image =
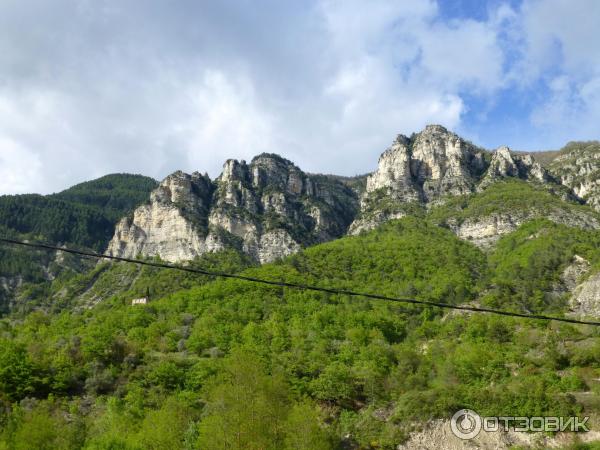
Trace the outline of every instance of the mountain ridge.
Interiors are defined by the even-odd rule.
[[[107,248],[108,254],[115,256],[158,256],[169,261],[190,260],[206,252],[222,250],[233,246],[260,262],[269,262],[296,252],[301,248],[374,228],[388,220],[405,216],[420,206],[430,208],[457,196],[467,196],[480,192],[502,180],[515,179],[543,186],[564,200],[584,203],[567,182],[556,174],[561,170],[546,168],[530,155],[512,151],[504,145],[492,152],[475,145],[440,125],[427,125],[424,130],[410,136],[398,135],[390,147],[381,154],[377,169],[372,173],[354,178],[309,174],[284,157],[271,153],[258,154],[248,163],[229,158],[224,164],[222,173],[212,181],[208,175],[188,174],[178,171],[166,177],[152,194],[150,203],[139,207],[131,217],[124,218],[117,224],[115,233]],[[523,222],[523,218],[502,220],[515,223],[510,227],[496,226],[497,236]],[[599,221],[585,219],[586,226],[598,226]],[[552,216],[562,223],[568,220],[561,214]],[[191,179],[201,180],[201,187]],[[467,235],[477,235],[472,229]],[[538,217],[539,213],[526,215]]]

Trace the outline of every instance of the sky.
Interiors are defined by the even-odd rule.
[[[505,144],[516,150],[556,150],[569,141],[600,139],[600,47],[597,43],[600,26],[600,2],[596,0],[344,0],[175,0],[0,0],[0,194],[56,192],[82,181],[117,172],[139,173],[161,179],[176,170],[208,172],[211,177],[218,176],[226,158],[249,159],[262,152],[279,153],[306,171],[354,176],[375,170],[378,157],[399,133],[408,135],[436,122],[489,150]]]

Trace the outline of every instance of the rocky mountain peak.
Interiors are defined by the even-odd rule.
[[[137,208],[132,217],[123,219],[117,226],[115,234],[109,245],[108,253],[119,256],[156,255],[170,261],[189,259],[206,252],[234,246],[261,262],[270,261],[297,251],[301,246],[333,239],[344,235],[356,212],[358,202],[353,191],[338,180],[321,176],[315,181],[291,162],[275,154],[260,154],[248,164],[242,160],[229,159],[224,163],[221,175],[213,182],[205,175],[176,172],[165,178],[150,197],[150,203]]]
[[[224,163],[221,175],[216,180],[225,183],[236,181],[243,182],[247,181],[249,173],[248,166],[244,160],[239,161],[234,159],[229,159]]]
[[[547,182],[552,181],[552,178],[546,170],[537,162],[530,155],[513,153],[507,146],[500,146],[493,154],[488,168],[484,178],[479,187],[483,188],[496,181],[503,178],[512,177],[530,181]]]
[[[337,177],[307,174],[290,161],[276,154],[262,153],[247,163],[243,160],[228,159],[224,164],[222,174],[213,181],[205,174],[176,172],[165,178],[150,196],[150,203],[141,206],[118,224],[108,252],[117,256],[158,255],[169,261],[190,259],[205,252],[234,247],[263,262],[286,256],[304,246],[326,241],[372,228],[385,221],[401,217],[412,210],[443,203],[447,197],[475,193],[504,178],[512,177],[544,184],[550,183],[549,192],[571,198],[570,190],[563,186],[529,155],[512,151],[504,145],[492,153],[476,146],[440,125],[427,125],[424,130],[409,137],[400,134],[380,156],[377,170],[368,176],[360,195]],[[512,217],[496,219],[490,233],[497,236],[496,230],[513,229],[512,225],[525,219]],[[481,236],[479,222],[456,233],[465,236]],[[598,180],[591,168],[588,182],[579,189],[596,189]],[[573,171],[564,173],[573,186],[581,179],[582,173]],[[589,150],[584,162],[592,168],[598,152]],[[570,152],[558,161],[564,165],[579,157]]]
[[[440,125],[428,125],[424,130],[410,137],[399,135],[389,148],[380,157],[377,171],[368,177],[365,196],[381,189],[386,190],[389,195],[406,201],[416,201],[429,202],[449,194],[454,195],[465,194],[474,190],[474,185],[485,168],[484,151],[472,145]]]
[[[274,154],[263,153],[254,158],[251,163],[252,182],[254,186],[261,190],[267,188],[276,189],[291,195],[307,194],[311,195],[314,191],[314,187],[306,174],[290,161],[278,155]]]
[[[201,175],[198,171],[191,174],[187,174],[181,171],[177,171],[166,177],[155,190],[151,193],[150,198],[151,202],[167,204],[176,204],[194,210],[201,208],[207,208],[210,202],[210,198],[212,191],[212,182],[207,174]]]
[[[439,124],[428,124],[420,134],[426,135],[427,134],[454,134],[450,132],[445,128],[445,127]]]
[[[588,141],[586,142],[571,142],[566,145],[550,163],[548,166],[549,171],[563,184],[571,188],[578,197],[600,212],[600,142],[596,141]]]

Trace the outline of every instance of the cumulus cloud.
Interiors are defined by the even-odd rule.
[[[525,89],[524,77],[514,76],[517,65],[527,72],[531,84],[543,76],[548,55],[558,39],[564,54],[558,57],[566,69],[555,75],[551,97],[530,116],[531,122],[542,128],[559,119],[583,97],[589,100],[580,109],[598,115],[590,99],[599,97],[594,68],[578,45],[590,31],[564,31],[549,35],[539,24],[546,20],[539,2],[529,1],[519,9],[503,3],[490,8],[487,19],[446,18],[435,0],[376,1],[305,0],[297,3],[266,0],[260,3],[229,0],[173,3],[150,0],[109,1],[105,0],[5,0],[0,6],[0,193],[57,191],[77,182],[113,172],[143,173],[160,179],[176,169],[205,171],[216,177],[225,158],[249,159],[262,151],[280,153],[307,170],[351,175],[372,170],[379,154],[399,132],[410,133],[429,123],[441,123],[451,128],[466,128],[463,120],[473,98],[492,104],[499,93],[516,83]],[[577,78],[571,75],[584,61],[589,75]],[[527,68],[524,59],[535,60]]]
[[[598,124],[600,120],[600,49],[595,43],[600,25],[600,3],[594,0],[567,1],[563,0],[527,0],[522,6],[520,15],[517,20],[522,39],[522,58],[516,66],[520,73],[522,82],[527,87],[532,84],[538,84],[545,94],[539,103],[533,105],[531,113],[531,123],[543,137],[548,144],[570,140],[598,139]]]

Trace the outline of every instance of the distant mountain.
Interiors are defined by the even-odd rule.
[[[260,262],[271,261],[298,251],[302,247],[343,237],[358,210],[358,192],[341,180],[330,176],[306,174],[291,162],[275,154],[261,154],[248,163],[231,159],[225,162],[222,174],[215,180],[196,172],[190,175],[179,171],[168,176],[150,196],[150,202],[137,208],[133,214],[120,221],[108,248],[108,253],[121,256],[159,256],[168,261],[189,260],[204,253],[232,247],[241,250]]]
[[[103,214],[113,223],[142,203],[148,200],[150,192],[158,186],[158,182],[152,178],[140,175],[124,174],[110,174],[94,180],[81,183],[49,197],[58,199],[73,203],[82,204],[89,206],[94,206],[101,209]]]
[[[123,216],[148,199],[150,191],[157,186],[157,182],[151,178],[139,175],[115,174],[105,176],[99,179],[79,184],[59,193],[45,196],[34,194],[0,196],[0,226],[20,234],[28,235],[55,243],[69,243],[100,250],[105,247],[114,230],[114,224]]]
[[[150,191],[159,184],[151,178],[139,175],[114,174],[80,184],[59,193],[45,196],[34,194],[0,196],[0,234],[15,238],[36,240],[59,244],[65,244],[101,251],[106,247],[114,231],[117,220],[148,199]],[[66,264],[55,264],[56,255],[50,253],[10,247],[3,245],[0,249],[0,311],[2,307],[2,298],[26,281],[41,281],[53,278],[62,266],[77,267],[82,264],[74,260],[75,266],[69,263],[69,259],[60,259]]]

